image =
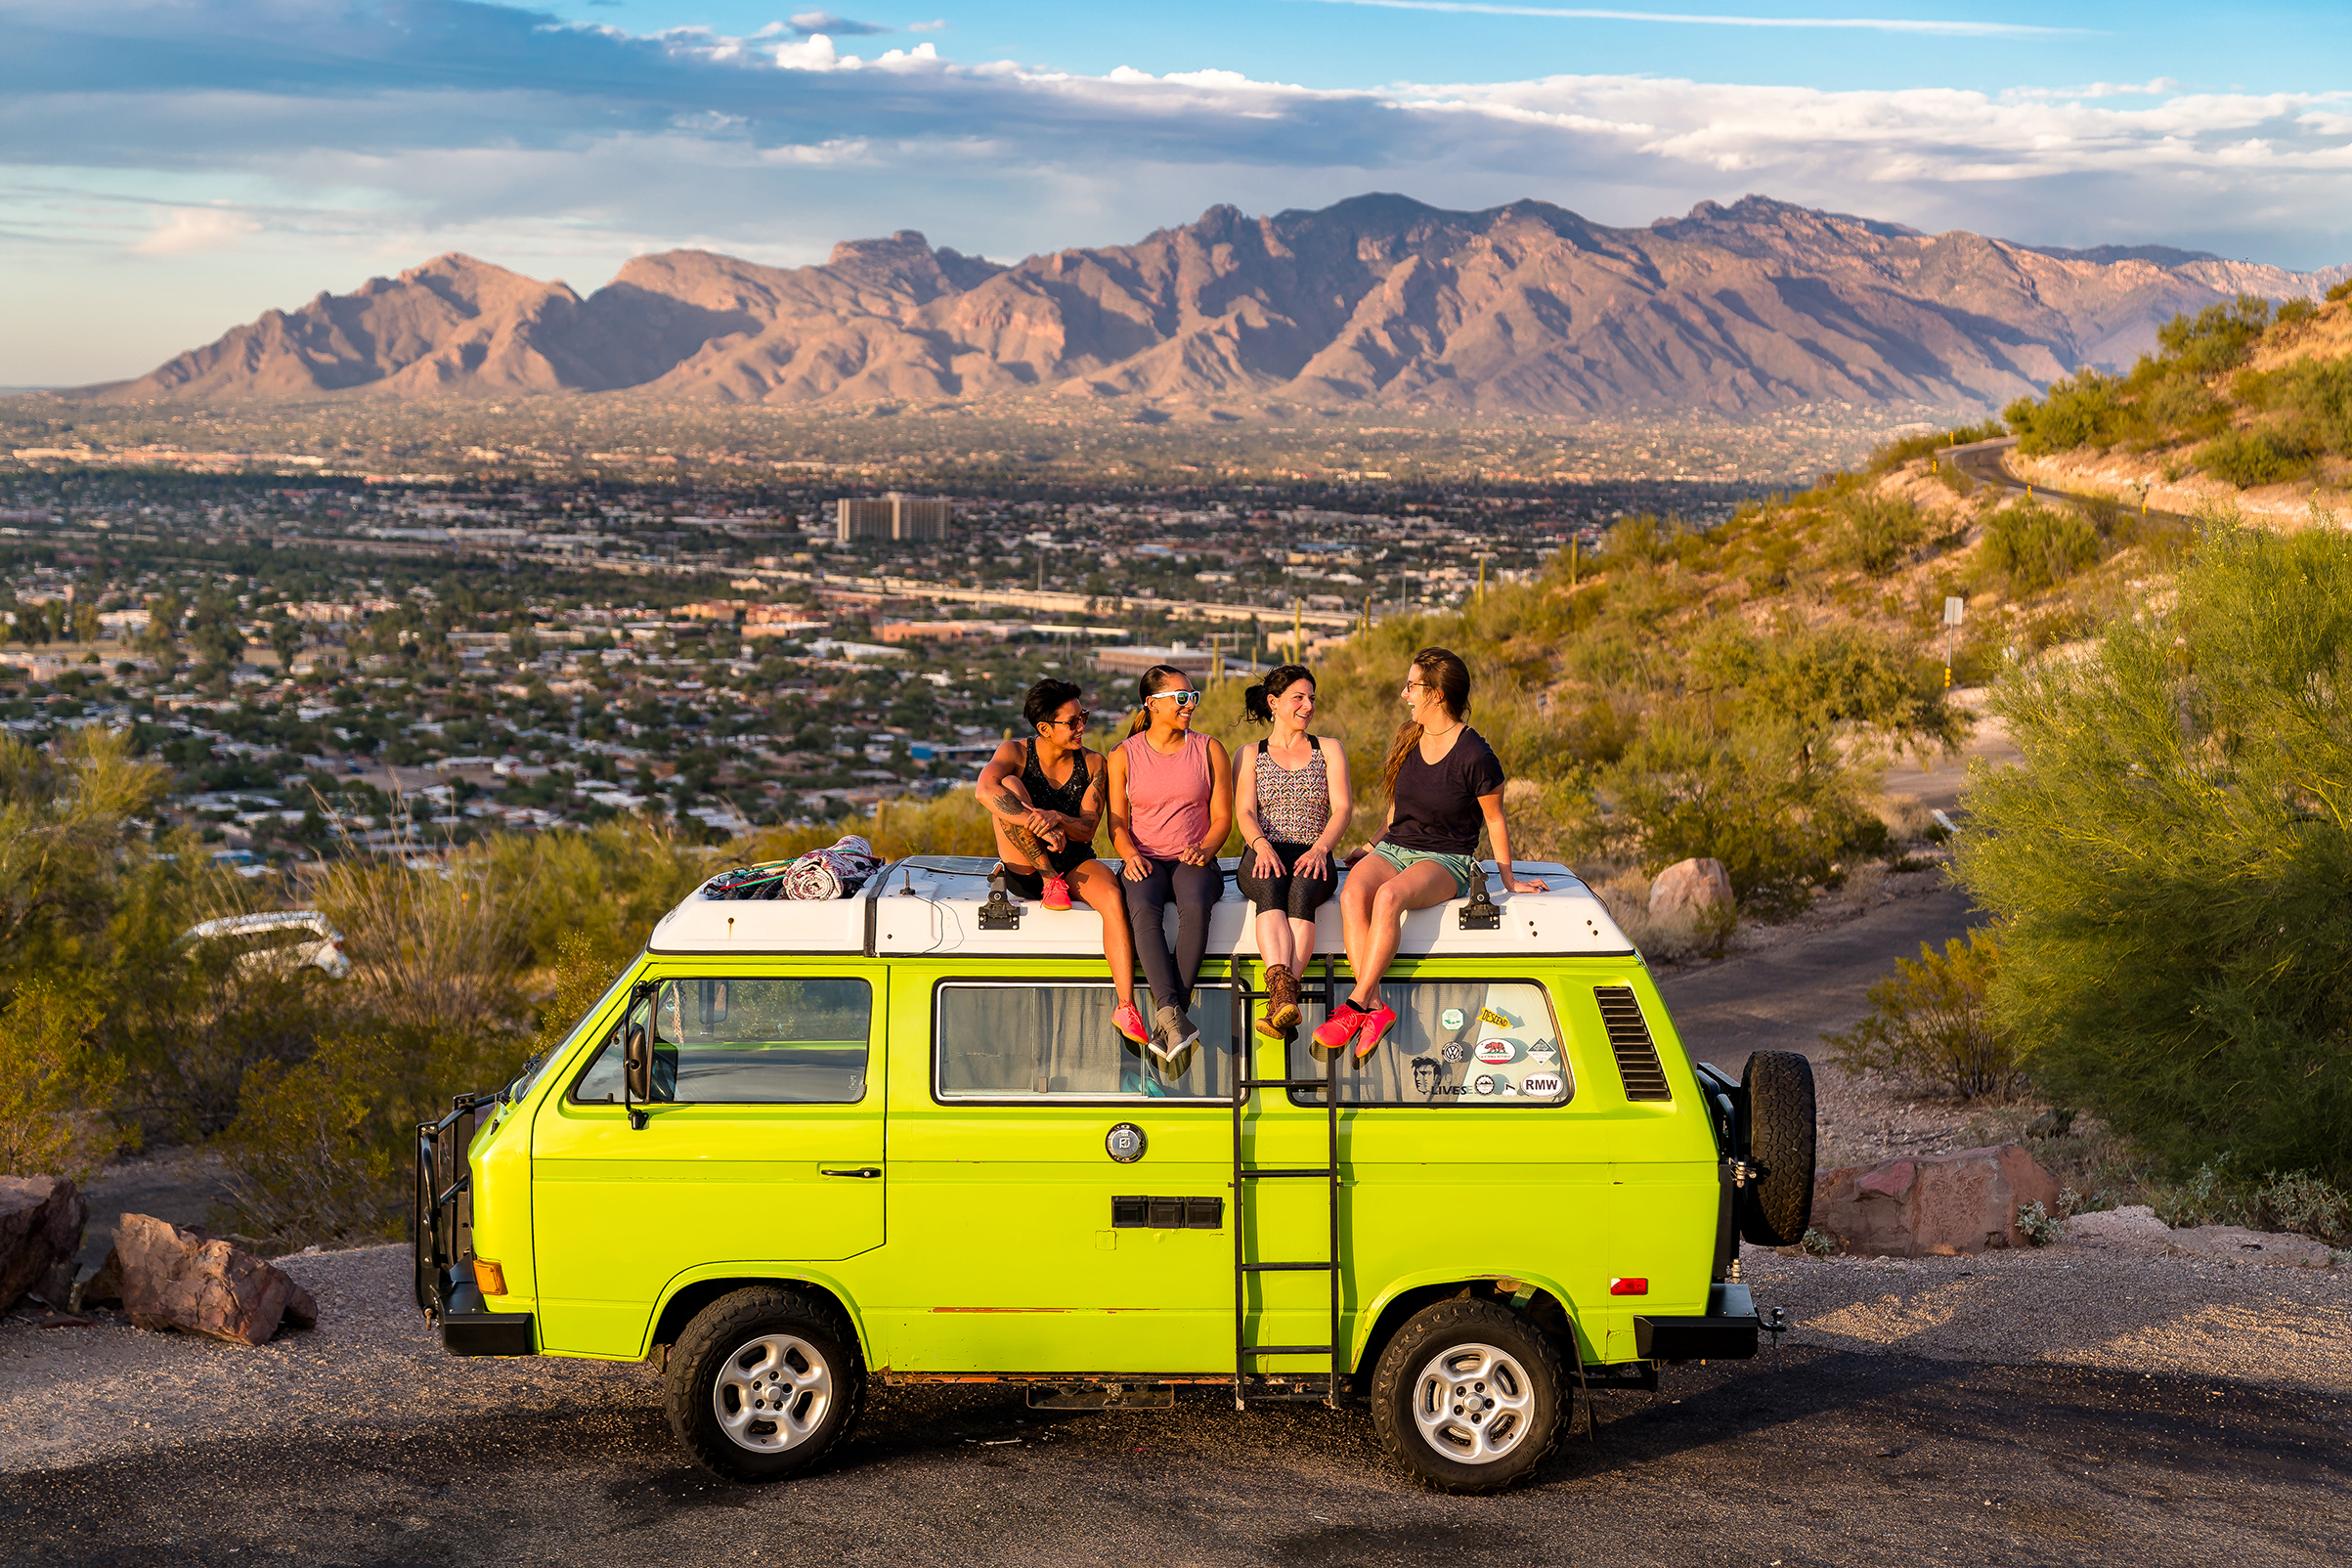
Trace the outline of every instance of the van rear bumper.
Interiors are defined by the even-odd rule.
[[[449,1291],[447,1307],[439,1314],[439,1329],[445,1351],[454,1357],[511,1357],[537,1354],[533,1314],[485,1311],[479,1289],[469,1281],[456,1285]]]
[[[1668,1361],[1745,1359],[1755,1357],[1762,1324],[1746,1285],[1733,1281],[1711,1285],[1708,1313],[1694,1316],[1635,1316],[1633,1320],[1637,1355],[1643,1360]]]

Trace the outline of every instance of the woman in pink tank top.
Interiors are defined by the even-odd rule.
[[[1182,671],[1161,664],[1145,673],[1140,682],[1141,707],[1127,739],[1110,755],[1109,809],[1113,845],[1121,855],[1131,936],[1156,1006],[1149,1049],[1170,1076],[1182,1073],[1182,1059],[1199,1037],[1189,1017],[1193,989],[1205,950],[1210,908],[1223,893],[1223,873],[1216,856],[1232,823],[1232,784],[1225,748],[1214,738],[1193,732],[1192,720],[1200,697]],[[1163,933],[1163,910],[1172,901],[1178,910],[1177,945],[1171,954]]]

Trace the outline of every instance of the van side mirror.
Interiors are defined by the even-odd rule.
[[[653,1055],[650,1029],[642,1022],[626,1025],[623,1037],[624,1101],[632,1129],[642,1130],[647,1122],[646,1112],[637,1107],[653,1099]]]

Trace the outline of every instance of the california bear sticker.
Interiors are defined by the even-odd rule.
[[[1507,1065],[1519,1061],[1523,1053],[1517,1041],[1502,1038],[1481,1041],[1476,1048],[1476,1058],[1482,1064],[1492,1066]]]

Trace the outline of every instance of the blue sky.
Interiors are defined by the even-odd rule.
[[[1535,196],[1611,224],[1633,224],[1753,192],[1937,230],[1963,227],[2037,243],[2162,242],[2303,268],[2352,257],[2352,14],[2342,5],[2066,4],[1572,6],[1420,0],[1257,0],[1152,7],[927,0],[914,9],[798,10],[738,0],[562,0],[532,7],[432,0],[0,0],[0,271],[10,301],[0,384],[63,384],[134,373],[242,320],[457,249],[588,291],[634,252],[694,244],[786,265],[821,260],[835,240],[917,227],[936,242],[996,257],[1129,240],[1226,200],[1255,214],[1382,189],[1459,208]]]

